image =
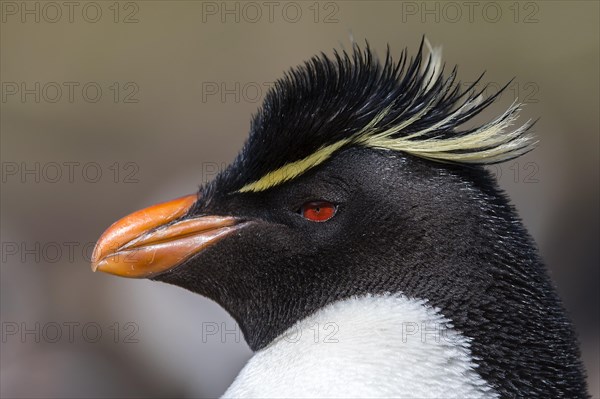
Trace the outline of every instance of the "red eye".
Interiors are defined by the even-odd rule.
[[[322,201],[312,201],[304,204],[301,209],[300,212],[304,218],[316,222],[324,222],[332,218],[335,214],[336,210],[336,206],[330,202]]]

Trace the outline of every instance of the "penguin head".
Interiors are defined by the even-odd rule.
[[[536,340],[539,333],[527,321],[565,325],[562,308],[546,276],[534,246],[514,210],[483,166],[512,159],[530,151],[535,143],[529,131],[532,123],[516,124],[521,104],[514,103],[502,114],[479,124],[473,119],[495,101],[500,93],[486,99],[474,89],[480,79],[465,89],[456,79],[456,67],[446,75],[439,52],[424,41],[415,57],[409,59],[406,49],[397,62],[388,54],[381,64],[368,48],[354,47],[352,53],[316,56],[275,83],[252,121],[249,137],[235,160],[212,181],[202,186],[197,193],[136,212],[115,223],[100,238],[93,254],[93,269],[127,277],[148,278],[180,286],[216,301],[236,319],[251,349],[259,351],[296,322],[332,302],[363,294],[398,293],[426,300],[449,317],[457,328],[473,340],[473,351],[480,359],[481,373],[499,386],[499,392],[510,393],[520,380],[501,377],[522,371],[514,366],[519,362],[539,366],[536,358],[570,365],[573,371],[569,381],[578,379],[577,348],[567,331],[544,338],[565,345],[558,356],[539,347],[526,353],[509,351],[525,339]],[[508,345],[497,345],[497,339],[508,336],[508,331],[522,331]],[[510,363],[514,370],[497,373]],[[520,387],[531,387],[531,381],[524,379]],[[554,367],[540,367],[550,374]]]
[[[472,290],[470,281],[484,278],[481,270],[472,270],[477,262],[469,262],[487,217],[494,213],[502,200],[491,179],[481,165],[513,158],[533,148],[528,123],[510,131],[520,107],[514,103],[505,113],[483,125],[460,129],[494,100],[470,89],[461,92],[455,69],[445,78],[438,49],[425,56],[423,42],[415,58],[408,59],[406,49],[396,63],[388,53],[382,66],[367,46],[364,50],[355,45],[354,52],[316,57],[277,81],[252,121],[250,136],[234,162],[196,194],[134,213],[113,225],[98,242],[94,255],[94,268],[121,276],[150,278],[174,284],[211,298],[223,306],[239,323],[252,350],[260,349],[300,318],[333,301],[354,295],[382,292],[410,292],[422,286],[421,296],[435,302],[447,292],[425,287],[441,287],[459,279],[462,289]]]

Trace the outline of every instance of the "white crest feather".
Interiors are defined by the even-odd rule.
[[[435,102],[440,98],[432,97],[422,110],[411,117],[390,128],[381,131],[376,127],[390,112],[391,106],[385,109],[357,134],[355,142],[369,147],[401,151],[420,157],[436,161],[464,163],[483,163],[488,164],[502,162],[519,156],[531,150],[537,142],[532,135],[525,134],[532,124],[530,119],[515,130],[509,131],[518,118],[522,105],[515,100],[504,113],[486,124],[466,134],[453,137],[428,138],[419,140],[419,138],[431,132],[446,128],[454,129],[454,123],[483,101],[483,95],[468,98],[455,110],[443,119],[423,129],[408,135],[400,135],[404,130],[425,116],[433,109]],[[442,71],[442,56],[441,47],[433,48],[426,38],[425,43],[430,53],[428,61],[422,68],[424,92],[430,92]],[[440,93],[444,94],[450,87],[453,82],[449,81]]]

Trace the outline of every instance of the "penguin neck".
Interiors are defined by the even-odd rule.
[[[408,397],[497,397],[497,393],[478,374],[470,350],[470,340],[452,328],[452,322],[437,309],[432,307],[424,300],[409,298],[401,294],[355,296],[334,302],[298,322],[256,353],[244,368],[226,393],[224,397]]]

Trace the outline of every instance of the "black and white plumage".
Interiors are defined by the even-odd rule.
[[[161,219],[138,234],[111,228],[100,241],[93,261],[100,270],[122,275],[151,278],[180,286],[217,301],[237,320],[250,347],[257,352],[225,396],[272,397],[290,396],[485,397],[586,397],[586,386],[575,335],[533,242],[508,200],[482,165],[508,160],[533,149],[534,140],[528,132],[529,122],[513,127],[520,107],[517,103],[486,125],[468,126],[469,122],[495,101],[471,90],[461,91],[454,70],[445,78],[438,49],[425,56],[423,43],[415,58],[408,60],[406,50],[395,63],[388,53],[382,66],[368,49],[355,46],[352,53],[316,57],[275,84],[252,123],[250,137],[233,163],[184,205],[177,201],[177,211]],[[204,227],[192,231],[200,237],[210,236],[199,241],[198,250],[186,249],[156,268],[167,235],[172,249],[191,236],[172,232],[199,223]],[[339,343],[327,343],[291,338],[299,329],[304,332],[314,324],[337,327]],[[334,206],[335,214],[322,223],[308,220],[303,210],[316,201]],[[141,253],[150,247],[152,261],[143,258],[126,272],[114,254]],[[407,326],[431,327],[451,338],[431,341],[407,332]],[[107,251],[108,243],[118,243],[117,250]]]

